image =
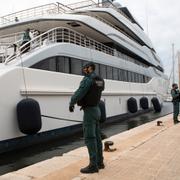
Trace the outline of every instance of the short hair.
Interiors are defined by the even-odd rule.
[[[95,70],[95,64],[92,62],[90,62],[86,64],[83,66],[83,70],[85,68],[92,67],[93,70]]]
[[[177,83],[173,83],[172,86],[173,87],[178,86]]]

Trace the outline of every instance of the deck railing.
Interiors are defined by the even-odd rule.
[[[22,40],[22,36],[23,32],[20,32],[16,33],[0,36],[0,62],[6,61],[5,60],[10,54],[12,54],[12,53],[16,47],[14,46],[20,46]]]
[[[16,22],[26,19],[38,16],[40,16],[48,14],[55,14],[59,13],[58,10],[60,11],[60,8],[59,10],[57,4],[53,3],[48,4],[44,5],[31,8],[14,13],[9,14],[1,17],[1,25],[10,23],[15,22]]]
[[[68,28],[58,27],[53,29],[52,29],[34,38],[30,41],[23,45],[15,52],[10,56],[8,57],[6,57],[5,63],[6,63],[25,53],[26,52],[30,52],[34,50],[36,48],[40,48],[40,47],[49,45],[55,43],[68,43],[75,44],[80,46],[89,48],[97,50],[113,56],[114,56],[114,49],[111,48],[101,43],[74,31]]]
[[[3,43],[10,44],[11,44],[20,40],[21,39],[24,32],[19,32],[15,33],[9,34],[1,36],[0,37],[0,44],[5,44]]]
[[[119,57],[125,60],[145,67],[145,65],[130,57],[120,52],[101,43],[71,29],[63,27],[59,27],[52,29],[34,38],[30,41],[23,45],[15,51],[14,51],[12,55],[8,56],[6,55],[8,54],[4,54],[5,60],[5,64],[26,53],[30,53],[39,48],[57,43],[66,43],[75,44],[84,47],[102,52],[109,55]]]
[[[98,3],[92,0],[84,0],[82,1],[70,4],[66,5],[69,7],[74,10],[77,10],[87,8],[99,7],[101,3]]]
[[[40,6],[35,7],[20,11],[13,13],[0,17],[0,25],[4,25],[6,24],[13,23],[21,21],[25,19],[29,19],[34,17],[52,14],[67,13],[77,11],[86,8],[100,7],[99,8],[107,7],[102,4],[104,3],[96,3],[95,1],[91,0],[85,0],[80,2],[67,5],[57,2],[58,3],[53,3],[47,4]],[[124,16],[129,19],[123,12],[111,3],[108,0],[108,3],[110,3],[111,8],[115,9],[117,11]]]

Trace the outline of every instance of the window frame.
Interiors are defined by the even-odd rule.
[[[48,71],[55,72],[66,73],[78,75],[82,75],[82,67],[90,61],[88,61],[66,56],[53,56],[42,60],[30,66],[29,68],[31,68]],[[102,78],[107,79],[119,81],[131,82],[140,83],[148,83],[151,79],[152,78],[145,75],[130,71],[123,69],[110,66],[98,63],[95,63],[96,67],[95,71],[97,75],[101,76]],[[79,67],[75,67],[77,68],[79,72],[78,73],[74,71],[74,73],[72,73],[72,61],[76,66],[78,61],[80,66]],[[53,61],[54,59],[55,63],[55,68],[51,70],[51,66],[49,65],[48,64],[51,60]],[[38,65],[43,67],[43,62],[47,63],[47,67],[49,66],[49,70],[48,68],[43,69],[40,67],[38,67]],[[62,64],[63,68],[60,72],[59,64],[62,60],[63,61]],[[116,74],[115,72],[116,70]],[[110,73],[110,77],[109,75]]]

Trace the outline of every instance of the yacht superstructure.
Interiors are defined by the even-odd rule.
[[[0,65],[1,100],[0,105],[1,122],[0,145],[6,142],[21,140],[27,138],[18,128],[16,109],[17,103],[28,97],[36,100],[40,106],[42,118],[42,128],[38,134],[43,134],[47,133],[49,136],[57,132],[70,128],[72,133],[74,127],[80,125],[82,120],[82,113],[77,107],[74,114],[68,112],[69,101],[71,96],[78,86],[82,78],[82,74],[81,69],[84,64],[92,60],[96,65],[96,73],[105,79],[106,86],[101,100],[105,102],[107,117],[112,117],[128,113],[127,102],[130,97],[136,98],[138,111],[142,109],[139,102],[142,97],[148,98],[149,107],[152,106],[151,99],[155,97],[162,103],[167,94],[168,79],[164,74],[162,64],[151,42],[144,32],[142,28],[134,18],[128,9],[115,2],[107,1],[99,3],[89,0],[73,4],[65,5],[59,3],[40,6],[1,17],[0,36],[0,55],[2,63]],[[22,34],[28,27],[36,33],[27,44],[21,45]],[[28,43],[28,52],[26,49]]]

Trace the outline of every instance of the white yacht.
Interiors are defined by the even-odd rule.
[[[132,108],[134,112],[153,107],[152,100],[154,98],[161,104],[164,100],[166,96],[168,84],[168,80],[164,72],[162,64],[151,42],[144,32],[142,28],[127,8],[122,6],[118,3],[110,0],[100,2],[96,2],[92,0],[85,0],[81,2],[67,5],[59,3],[48,4],[24,10],[1,17],[0,32],[0,57],[2,62],[0,65],[0,82],[1,86],[0,91],[1,96],[0,101],[0,153],[32,144],[73,133],[81,126],[83,112],[76,105],[74,113],[70,113],[68,109],[70,98],[79,85],[82,78],[82,66],[88,62],[94,62],[96,65],[96,73],[105,79],[105,89],[102,95],[102,100],[105,104],[106,110],[107,121],[111,118],[130,113]],[[38,102],[40,108],[41,122],[39,131],[35,134],[29,135],[24,134],[19,127],[19,123],[17,115],[17,103],[27,99],[32,99]],[[39,33],[33,36],[30,41],[21,46],[23,32],[28,28],[33,32],[38,31]],[[143,97],[145,100],[146,108],[140,102]],[[128,100],[132,98],[132,105],[128,106]],[[24,111],[24,123],[26,126],[26,114]]]

